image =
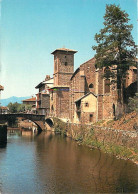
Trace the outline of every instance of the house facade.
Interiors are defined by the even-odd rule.
[[[39,83],[35,88],[38,89],[38,93],[36,95],[36,112],[37,114],[46,115],[50,113],[50,96],[49,91],[52,86],[53,88],[53,78],[50,78],[49,74],[48,76],[47,74],[45,80]]]
[[[8,114],[9,112],[9,108],[4,106],[1,106],[0,109],[0,114]]]
[[[32,113],[36,113],[36,97],[33,97],[28,99],[22,100],[22,101],[24,105],[30,105],[31,107],[31,111]]]

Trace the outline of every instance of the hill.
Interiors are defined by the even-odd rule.
[[[11,97],[6,99],[2,99],[0,100],[1,106],[7,106],[10,102],[13,103],[17,102],[18,103],[22,103],[22,100],[27,99],[32,97],[28,96],[24,97],[19,97],[13,96]]]

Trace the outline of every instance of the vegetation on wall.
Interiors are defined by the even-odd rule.
[[[138,93],[135,93],[137,94],[133,97],[135,98],[131,98],[130,96],[129,100],[128,105],[129,112],[135,111],[138,112]]]
[[[66,123],[57,118],[53,118],[54,124],[55,133],[58,133],[64,136],[66,136]]]
[[[100,138],[98,134],[98,137],[93,126],[91,126],[91,128],[85,126],[81,126],[78,128],[76,128],[76,132],[77,133],[73,134],[73,138],[80,144],[88,146],[93,149],[98,149],[104,152],[105,153],[112,154],[119,158],[128,159],[130,159],[136,162],[138,161],[138,157],[137,153],[138,153],[137,145],[135,145],[132,147],[128,147],[124,145],[120,145],[120,144],[114,142],[114,140],[117,138],[112,135],[108,137],[107,138],[105,134],[105,138],[101,139]],[[108,141],[105,139],[108,138]]]

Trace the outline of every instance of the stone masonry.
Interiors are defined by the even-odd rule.
[[[54,72],[53,77],[54,81],[53,86],[49,92],[50,98],[50,115],[63,119],[68,120],[73,123],[82,123],[89,124],[104,119],[113,119],[116,113],[118,93],[116,84],[109,85],[112,80],[103,78],[104,71],[108,69],[99,69],[95,67],[95,58],[93,58],[84,63],[74,71],[74,55],[77,51],[72,50],[64,48],[57,49],[52,53],[54,56]],[[136,81],[136,68],[130,68],[130,78],[131,79],[127,78],[127,86],[131,84],[132,82]]]

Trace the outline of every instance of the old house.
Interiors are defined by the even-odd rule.
[[[36,97],[33,97],[28,99],[22,100],[22,101],[24,105],[30,105],[31,107],[31,111],[32,113],[36,113]]]
[[[47,75],[44,81],[40,82],[35,88],[39,90],[37,94],[36,95],[36,113],[39,114],[45,115],[49,114],[50,108],[50,96],[49,91],[52,86],[53,88],[53,78],[49,78],[51,77],[48,75]]]
[[[0,114],[8,114],[9,112],[9,108],[4,106],[1,106],[0,109]]]
[[[22,100],[23,104],[27,105],[31,105],[32,106],[36,104],[36,99],[37,98],[33,97],[28,99]]]

